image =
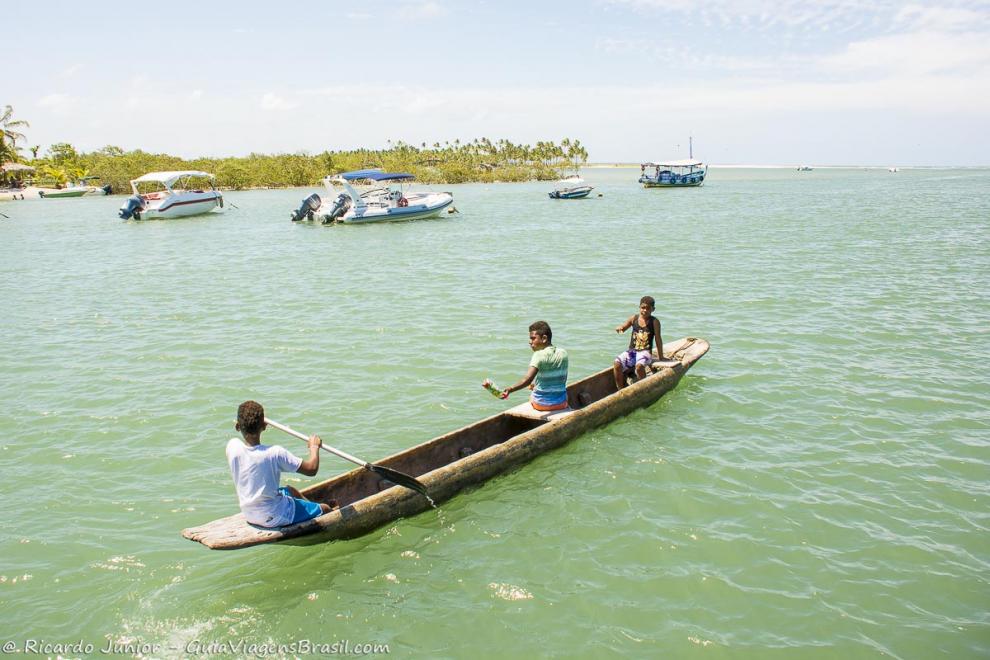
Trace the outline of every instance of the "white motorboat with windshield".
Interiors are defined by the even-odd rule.
[[[216,187],[214,175],[199,171],[168,171],[148,173],[130,182],[133,193],[120,208],[119,217],[126,220],[131,219],[139,220],[172,218],[204,214],[223,207],[223,196]]]
[[[390,173],[375,169],[369,169],[342,173],[325,177],[323,182],[330,194],[326,201],[315,193],[304,199],[300,207],[290,216],[293,221],[312,220],[323,224],[342,223],[357,223],[412,220],[438,216],[445,209],[451,206],[454,197],[448,192],[417,192],[406,190],[404,184],[415,179],[413,175],[405,173]],[[363,183],[372,185],[361,193],[354,187]],[[338,192],[334,184],[341,186],[344,192]]]
[[[558,181],[560,185],[548,194],[551,199],[579,199],[586,198],[593,189],[591,186],[583,185],[585,181],[577,172],[575,174],[564,176]]]

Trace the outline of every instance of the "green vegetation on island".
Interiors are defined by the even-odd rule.
[[[33,179],[38,185],[61,185],[90,176],[97,176],[116,193],[129,192],[129,181],[149,172],[175,170],[201,170],[215,174],[220,188],[235,189],[310,186],[319,184],[323,176],[347,171],[374,168],[411,173],[424,183],[448,183],[547,180],[558,179],[562,170],[575,169],[587,162],[588,153],[577,139],[564,138],[560,143],[540,141],[533,146],[513,143],[504,139],[492,141],[487,138],[419,145],[388,141],[387,148],[327,151],[317,154],[253,154],[243,157],[185,159],[165,154],[153,154],[139,150],[127,151],[115,146],[107,146],[94,152],[80,153],[69,143],[54,144],[39,158],[39,147],[30,147],[31,157],[27,158],[17,142],[27,138],[15,129],[30,127],[26,121],[13,119],[12,107],[6,105],[0,135],[0,162],[22,163],[34,168]],[[18,172],[20,181],[29,178],[25,172]]]

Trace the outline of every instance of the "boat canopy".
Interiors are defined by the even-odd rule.
[[[214,175],[200,171],[166,171],[162,172],[154,172],[148,173],[132,181],[132,183],[147,182],[157,182],[172,186],[170,185],[182,177],[205,177],[213,180]]]
[[[401,180],[415,179],[414,175],[406,173],[389,173],[378,170],[362,170],[342,173],[336,176],[346,181],[351,181],[364,179],[376,181]]]
[[[676,160],[660,161],[643,163],[641,167],[695,167],[702,166],[704,162],[692,159],[685,159],[683,160]]]

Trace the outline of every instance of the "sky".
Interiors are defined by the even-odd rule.
[[[4,70],[0,77],[0,106],[12,105],[15,117],[30,122],[26,146],[68,142],[83,152],[111,146],[192,157],[378,148],[399,140],[416,145],[484,137],[533,144],[539,140],[580,139],[592,162],[638,162],[688,156],[688,137],[693,137],[694,156],[714,164],[961,166],[990,166],[990,0],[895,2],[888,0],[528,0],[394,0],[390,2],[174,0],[168,3],[10,2],[4,10]]]

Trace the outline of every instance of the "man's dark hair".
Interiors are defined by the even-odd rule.
[[[641,297],[640,304],[647,303],[650,307],[655,308],[655,301],[653,297],[649,295]]]
[[[548,344],[552,342],[552,331],[548,323],[544,321],[536,321],[529,326],[529,332],[535,332],[540,336],[546,335]]]
[[[263,430],[264,424],[264,410],[261,404],[252,400],[248,400],[239,405],[237,418],[239,432],[250,434],[258,434]]]

